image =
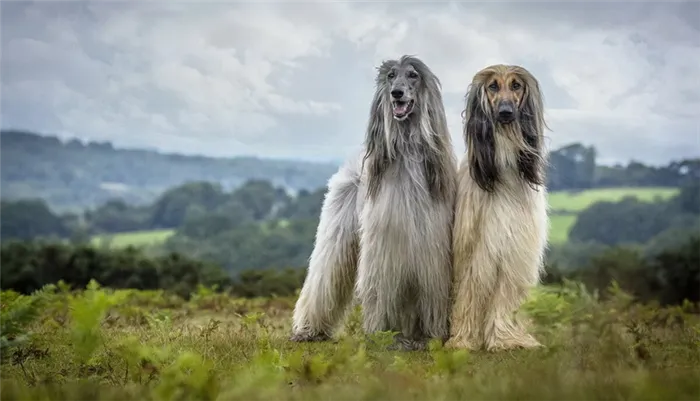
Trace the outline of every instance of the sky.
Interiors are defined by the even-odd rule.
[[[530,70],[540,82],[545,98],[548,148],[553,149],[576,141],[597,147],[599,163],[625,163],[634,160],[657,165],[700,154],[700,2],[511,1],[467,2],[231,1],[188,2],[154,1],[31,2],[2,2],[0,10],[0,127],[32,130],[67,138],[111,142],[118,147],[152,148],[167,152],[227,157],[244,155],[339,162],[358,151],[365,134],[377,65],[407,53],[421,58],[440,79],[455,153],[461,158],[465,148],[461,128],[465,92],[475,72],[493,63],[518,64]]]

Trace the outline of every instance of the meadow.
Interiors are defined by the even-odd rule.
[[[662,308],[633,304],[627,295],[617,290],[612,298],[603,301],[573,282],[561,287],[539,287],[522,309],[533,323],[532,330],[545,348],[499,352],[448,350],[435,341],[427,352],[385,351],[392,333],[364,336],[361,331],[361,311],[357,307],[348,314],[334,342],[299,344],[287,341],[294,298],[237,299],[202,287],[187,300],[160,291],[106,290],[92,282],[87,289],[72,292],[64,285],[50,286],[28,297],[6,290],[0,297],[2,331],[1,400],[256,400],[507,400],[696,400],[700,390],[700,318],[688,312],[697,306]]]
[[[162,229],[158,230],[147,230],[121,233],[112,235],[97,235],[92,238],[92,242],[96,247],[106,242],[107,243],[114,247],[125,247],[130,245],[138,247],[144,246],[157,245],[162,243],[174,234],[175,230],[171,229]]]
[[[549,202],[551,211],[550,220],[550,242],[556,244],[565,243],[568,239],[568,232],[575,222],[577,213],[598,201],[618,201],[627,196],[634,196],[643,201],[653,202],[657,199],[668,199],[678,192],[677,188],[652,187],[646,188],[614,188],[594,189],[573,193],[562,191],[554,192],[549,194]],[[98,245],[104,241],[108,241],[113,247],[124,247],[130,245],[138,247],[161,244],[170,236],[174,234],[175,230],[148,230],[142,231],[122,233],[111,235],[99,235],[92,238],[94,245]]]
[[[608,188],[592,189],[579,192],[557,191],[549,194],[549,202],[551,210],[578,212],[588,207],[592,204],[599,201],[617,202],[628,196],[633,196],[641,201],[650,202],[658,200],[665,200],[670,198],[678,193],[678,188],[654,187],[618,187],[616,188]]]

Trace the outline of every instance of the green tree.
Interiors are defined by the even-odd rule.
[[[570,230],[569,235],[570,240],[583,242],[592,240],[607,245],[615,245],[625,243],[644,243],[670,226],[669,219],[673,214],[666,203],[660,202],[654,203],[642,202],[633,197],[628,197],[618,202],[597,202],[579,213],[576,221]]]
[[[143,207],[131,206],[121,199],[111,199],[95,209],[94,211],[86,211],[85,216],[92,228],[97,232],[115,233],[142,230],[148,228],[150,211],[148,207]]]
[[[175,228],[181,226],[185,219],[189,208],[200,207],[206,210],[215,209],[227,198],[220,185],[207,182],[190,182],[166,191],[154,204],[152,208],[152,214],[150,220],[150,226],[154,228]]]
[[[284,203],[288,198],[286,193],[278,191],[270,182],[261,180],[249,180],[234,191],[231,195],[232,200],[241,204],[248,211],[254,220],[262,220],[271,216],[274,206]]]
[[[700,235],[695,233],[683,242],[658,253],[652,260],[652,272],[659,293],[656,297],[663,304],[682,304],[684,300],[696,303],[700,301]]]
[[[680,212],[700,215],[700,179],[695,180],[688,180],[681,188],[680,192],[676,197],[674,203]]]
[[[613,247],[602,252],[592,258],[589,264],[575,273],[575,277],[581,280],[588,288],[598,290],[603,297],[607,297],[610,284],[614,281],[618,283],[623,290],[634,294],[643,299],[648,299],[653,289],[649,287],[653,279],[653,272],[639,250],[633,247]]]
[[[26,239],[51,236],[64,237],[69,235],[70,231],[65,221],[50,210],[45,201],[38,199],[26,199],[28,200],[10,201],[2,201],[0,204],[0,228],[3,241],[10,239]]]
[[[207,212],[202,209],[190,210],[187,215],[183,224],[178,231],[182,235],[195,239],[205,240],[229,230],[234,229],[246,223],[252,222],[252,217],[243,205],[236,201],[232,200],[211,212]]]

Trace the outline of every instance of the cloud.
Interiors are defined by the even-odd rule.
[[[700,14],[700,3],[596,2],[595,7],[575,2],[543,3],[510,2],[429,4],[316,2],[232,3],[223,1],[207,3],[125,2],[63,3],[2,3],[2,126],[33,129],[112,142],[120,146],[148,146],[170,151],[224,156],[251,154],[263,156],[337,160],[351,155],[363,139],[376,66],[384,59],[413,53],[425,60],[442,81],[449,124],[457,154],[464,152],[460,117],[465,92],[473,74],[490,63],[512,63],[524,65],[538,77],[545,93],[551,148],[577,141],[596,146],[601,159],[612,162],[636,160],[662,164],[673,158],[698,156],[700,152],[698,117],[700,99],[691,83],[700,81],[700,24],[690,16]]]

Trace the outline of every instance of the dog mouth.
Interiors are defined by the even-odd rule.
[[[392,102],[393,110],[393,115],[395,119],[401,120],[405,118],[409,115],[413,108],[414,104],[414,100],[403,101],[396,100]]]

